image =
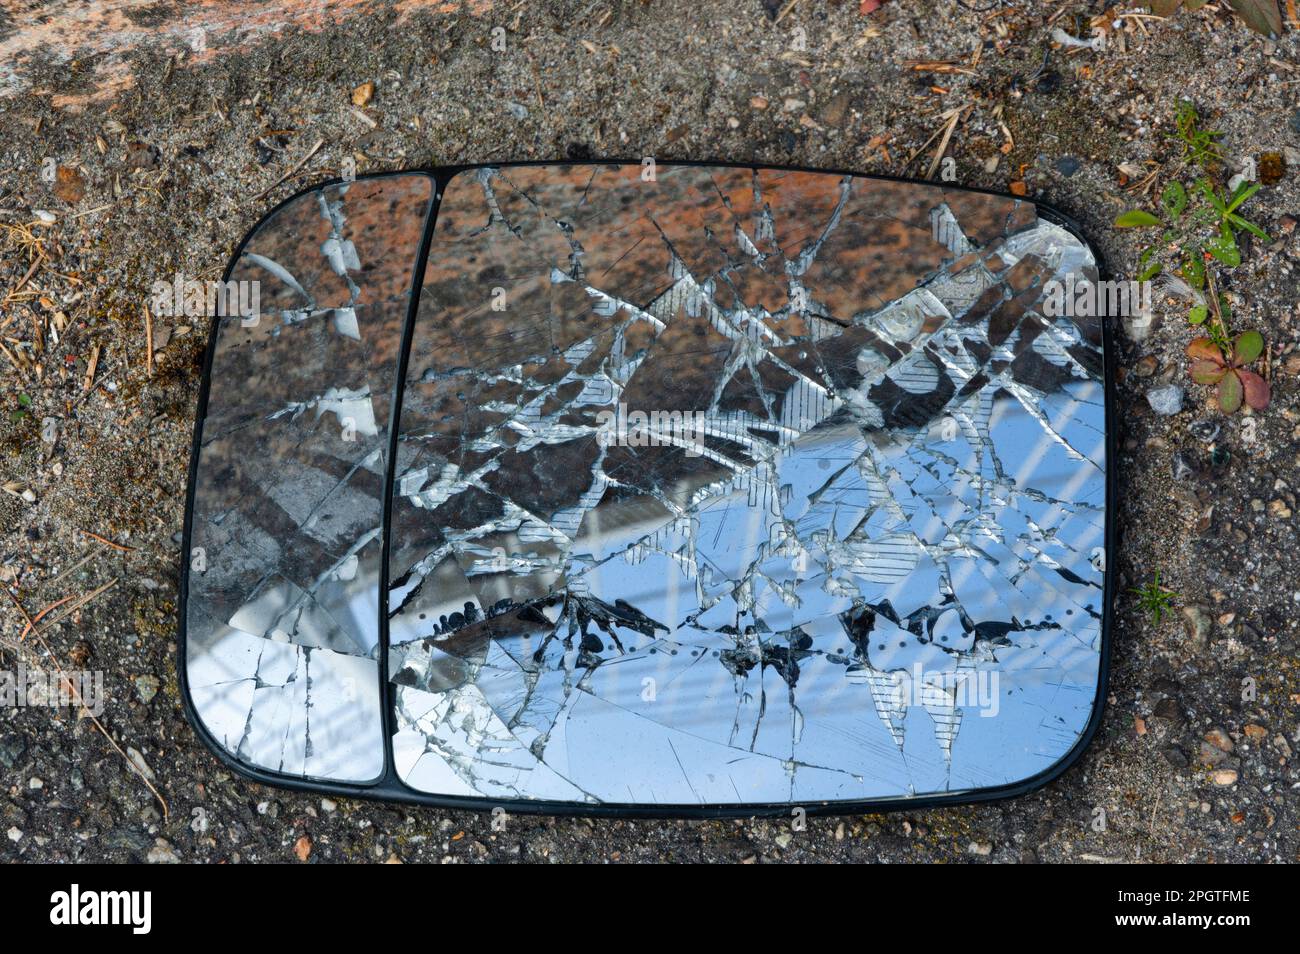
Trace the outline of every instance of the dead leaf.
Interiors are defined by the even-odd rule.
[[[307,835],[303,835],[294,843],[294,853],[300,862],[306,862],[310,856],[312,849],[312,841]]]
[[[76,204],[85,196],[85,179],[77,169],[71,167],[59,165],[56,172],[56,179],[53,189],[56,196],[69,204]]]
[[[1248,27],[1255,31],[1264,35],[1280,35],[1282,31],[1281,15],[1277,0],[1228,0],[1229,4]]]

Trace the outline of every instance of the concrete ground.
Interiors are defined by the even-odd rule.
[[[0,296],[0,581],[16,600],[0,599],[0,669],[38,666],[50,649],[66,667],[103,670],[107,702],[99,724],[44,706],[0,709],[0,861],[316,861],[1294,861],[1298,859],[1300,559],[1294,513],[1300,478],[1300,326],[1296,324],[1300,140],[1300,45],[1293,27],[1275,42],[1244,30],[1219,3],[1165,20],[1126,16],[1100,2],[892,1],[865,15],[857,2],[549,0],[545,3],[297,0],[285,3],[183,2],[21,3],[0,3]],[[447,163],[601,157],[711,158],[927,176],[954,108],[960,110],[946,149],[959,183],[1042,197],[1077,218],[1116,276],[1134,276],[1141,236],[1112,227],[1117,212],[1157,200],[1142,181],[1177,160],[1170,134],[1178,99],[1190,98],[1221,138],[1229,167],[1274,152],[1289,166],[1242,209],[1273,241],[1254,240],[1239,267],[1219,271],[1238,328],[1263,332],[1274,399],[1266,411],[1224,417],[1187,378],[1185,307],[1158,300],[1156,322],[1141,340],[1119,333],[1119,588],[1110,697],[1101,731],[1081,762],[1041,792],[993,805],[811,820],[802,832],[785,820],[698,822],[515,818],[494,832],[491,816],[328,799],[251,785],[224,770],[184,722],[174,672],[179,539],[205,324],[154,324],[150,362],[142,306],[155,279],[218,277],[235,243],[273,202],[308,183],[336,175],[349,155],[361,172]],[[1156,625],[1129,591],[1156,573],[1177,596],[1173,612]],[[1165,381],[1188,387],[1181,413],[1158,416],[1144,394]],[[1051,31],[1087,37],[1095,24],[1106,33],[1105,49],[1062,48]],[[66,598],[40,621],[41,637],[19,638],[29,617]],[[373,98],[356,107],[352,90],[372,81]],[[142,765],[159,799],[126,761]]]

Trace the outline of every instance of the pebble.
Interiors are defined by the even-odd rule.
[[[362,108],[368,105],[373,97],[375,90],[375,83],[372,81],[367,81],[354,88],[351,92],[351,100],[354,106]]]
[[[7,769],[13,769],[25,753],[27,748],[26,741],[20,736],[7,733],[0,737],[0,764]]]
[[[987,842],[971,842],[968,846],[968,852],[973,855],[984,857],[991,855],[993,848],[992,844]]]
[[[1153,355],[1147,355],[1140,359],[1135,365],[1134,372],[1138,377],[1145,378],[1153,376],[1158,368],[1158,359]]]
[[[1206,742],[1225,753],[1231,753],[1234,748],[1234,743],[1226,731],[1221,728],[1216,727],[1207,732],[1203,737]]]
[[[1188,432],[1195,438],[1205,444],[1212,444],[1220,432],[1220,424],[1210,419],[1201,419],[1188,424]]]
[[[1185,391],[1180,385],[1168,384],[1151,389],[1146,393],[1146,397],[1152,409],[1161,416],[1172,416],[1182,410]]]
[[[1192,476],[1196,473],[1196,469],[1193,465],[1188,457],[1183,452],[1177,452],[1172,459],[1172,475],[1177,480],[1184,480]]]
[[[1211,778],[1215,784],[1221,786],[1229,786],[1235,784],[1238,780],[1238,771],[1231,769],[1220,769],[1213,772]]]
[[[1293,514],[1292,510],[1282,499],[1274,499],[1269,503],[1268,508],[1269,512],[1273,517],[1281,519],[1290,519]]]
[[[147,854],[146,859],[149,864],[179,864],[180,860],[173,847],[166,839],[158,838]]]
[[[1076,158],[1072,156],[1064,156],[1056,161],[1055,166],[1058,172],[1067,177],[1071,177],[1077,173],[1081,167],[1080,161]]]
[[[507,102],[507,109],[516,120],[523,120],[527,118],[528,112],[526,107],[516,102]]]
[[[791,844],[793,837],[789,832],[782,832],[775,836],[774,840],[780,848],[785,849]]]
[[[1291,116],[1288,123],[1292,131],[1300,135],[1300,110],[1296,110]]]
[[[141,753],[133,747],[128,747],[126,751],[127,757],[133,766],[138,769],[141,775],[149,781],[152,782],[156,780],[156,775],[147,763]]]
[[[1209,637],[1212,626],[1212,618],[1206,608],[1193,604],[1182,607],[1181,612],[1184,618],[1184,627],[1188,638],[1195,648],[1203,648],[1208,645]]]
[[[1152,716],[1172,722],[1177,722],[1182,720],[1182,711],[1177,700],[1170,696],[1166,696],[1159,701],[1152,710]]]
[[[136,690],[138,696],[142,702],[148,704],[157,694],[160,688],[160,681],[156,676],[150,675],[142,675],[137,677],[133,680]]]
[[[14,842],[18,842],[23,836],[23,832],[19,829],[15,827],[10,827],[7,832],[9,839]]]

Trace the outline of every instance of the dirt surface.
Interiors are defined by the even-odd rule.
[[[856,2],[776,4],[671,0],[613,3],[101,3],[93,23],[71,3],[0,5],[0,457],[0,578],[22,607],[0,600],[0,669],[48,665],[47,647],[67,666],[103,671],[107,701],[100,722],[126,756],[89,720],[44,706],[0,708],[0,860],[801,861],[1300,861],[1300,686],[1297,681],[1300,569],[1294,512],[1300,480],[1296,242],[1285,215],[1300,213],[1296,174],[1288,170],[1244,207],[1274,241],[1255,240],[1239,267],[1219,272],[1239,327],[1264,333],[1274,400],[1264,412],[1223,417],[1187,378],[1185,306],[1157,301],[1155,324],[1141,341],[1119,331],[1120,539],[1112,568],[1120,577],[1109,701],[1099,734],[1079,764],[1042,791],[1000,804],[826,819],[699,822],[513,818],[498,832],[488,815],[325,799],[252,785],[226,772],[183,720],[174,667],[180,529],[206,322],[159,322],[147,331],[142,307],[155,280],[218,277],[235,243],[273,202],[355,160],[359,172],[464,162],[605,157],[752,161],[925,177],[951,108],[964,107],[947,146],[958,182],[1041,197],[1077,218],[1116,276],[1133,277],[1141,236],[1112,228],[1116,213],[1156,197],[1125,192],[1120,164],[1156,171],[1179,154],[1168,138],[1178,99],[1189,96],[1222,138],[1229,164],[1274,151],[1300,162],[1300,44],[1294,31],[1274,43],[1248,32],[1213,4],[1169,21],[1108,18],[1105,50],[1060,49],[1051,29],[1085,37],[1103,3],[971,3],[890,3],[865,16]],[[1156,572],[1179,598],[1157,626],[1127,591]],[[1188,386],[1181,413],[1158,416],[1144,393],[1167,380]],[[43,637],[21,637],[24,619],[68,597],[42,621]],[[143,762],[168,811],[126,762]],[[354,107],[352,89],[373,81],[373,100]],[[1192,424],[1201,419],[1221,425],[1212,443]]]

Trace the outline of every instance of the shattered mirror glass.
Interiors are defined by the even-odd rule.
[[[388,798],[544,810],[676,812],[880,806],[1014,794],[1054,777],[1081,751],[1096,722],[1107,653],[1107,410],[1103,319],[1051,306],[1054,291],[1098,280],[1092,250],[1058,215],[1025,200],[924,184],[827,173],[698,165],[510,165],[369,178],[303,193],[270,215],[243,246],[227,278],[260,283],[259,314],[222,317],[216,326],[192,480],[181,670],[196,726],[228,763],[262,781]]]

